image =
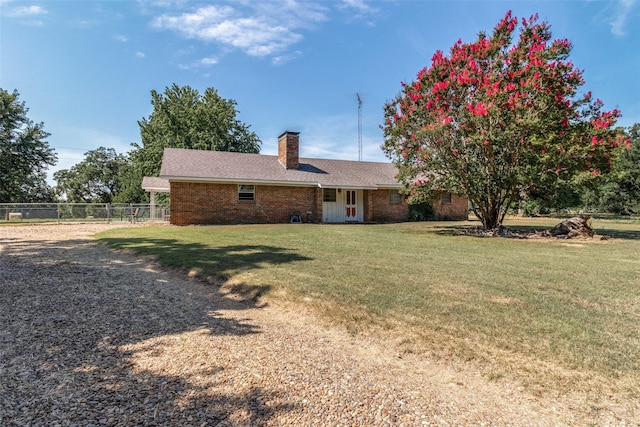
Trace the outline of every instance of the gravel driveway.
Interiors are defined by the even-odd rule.
[[[591,421],[598,425],[634,425],[629,413],[620,415],[604,407],[587,415],[566,402],[535,399],[514,385],[486,381],[471,370],[395,355],[393,347],[317,326],[311,317],[291,308],[243,302],[175,272],[161,270],[153,261],[110,250],[89,237],[109,225],[73,225],[0,227],[0,426],[88,426],[117,425],[232,426],[331,425],[386,426],[456,425],[537,426],[574,425]]]

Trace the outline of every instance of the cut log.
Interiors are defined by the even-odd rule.
[[[580,215],[561,222],[551,229],[549,230],[549,234],[554,237],[563,238],[588,237],[592,237],[595,233],[591,226],[591,216],[587,215]]]

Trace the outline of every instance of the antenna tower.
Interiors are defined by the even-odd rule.
[[[358,106],[358,161],[362,161],[362,101],[361,97],[359,93],[356,93],[356,95]]]

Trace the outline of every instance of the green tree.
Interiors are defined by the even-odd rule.
[[[86,152],[84,160],[68,169],[58,171],[54,173],[54,179],[57,183],[56,190],[59,195],[70,202],[83,203],[111,203],[114,197],[120,190],[120,170],[128,165],[128,160],[123,154],[117,154],[113,148],[98,147],[100,148]]]
[[[509,13],[496,25],[491,35],[481,32],[474,43],[455,42],[448,57],[438,50],[434,55],[431,66],[418,72],[416,81],[403,85],[402,91],[385,106],[384,151],[398,166],[411,202],[419,202],[431,198],[435,192],[441,190],[468,195],[476,214],[486,229],[498,228],[514,202],[534,192],[543,193],[555,191],[562,181],[567,182],[576,174],[585,171],[597,175],[609,170],[614,156],[624,139],[612,128],[621,112],[615,110],[608,112],[602,111],[602,101],[592,99],[591,92],[578,96],[578,90],[584,83],[582,73],[567,59],[572,47],[568,40],[552,40],[548,23],[538,23],[536,15],[522,22],[519,37],[513,42],[518,20]]]
[[[112,203],[145,203],[149,202],[149,196],[141,187],[141,185],[144,175],[139,167],[136,167],[130,157],[135,155],[135,151],[129,153],[129,161],[120,170],[118,179],[119,181],[119,192],[115,194]]]
[[[23,102],[19,102],[19,93],[15,90],[12,94],[0,87],[0,202],[4,203],[49,202],[54,200],[54,193],[46,181],[46,171],[48,167],[56,164],[57,156],[46,140],[50,134],[44,131],[44,123],[35,123],[27,117],[28,110]]]
[[[253,153],[258,153],[260,149],[260,141],[256,134],[248,129],[251,128],[237,119],[236,101],[220,97],[215,89],[208,87],[202,95],[196,90],[188,86],[180,87],[175,84],[165,89],[163,94],[152,89],[151,94],[152,114],[138,122],[141,134],[141,145],[133,143],[134,149],[129,153],[133,167],[128,171],[123,196],[131,201],[137,201],[145,197],[140,187],[143,176],[158,176],[164,148],[176,148]]]
[[[620,215],[640,215],[640,123],[636,123],[626,130],[629,139],[625,141],[628,149],[623,151],[615,163],[611,172],[601,177],[598,182],[587,187],[584,193],[584,200],[586,207]]]

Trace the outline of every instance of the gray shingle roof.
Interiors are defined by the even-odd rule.
[[[299,169],[286,169],[279,162],[277,156],[242,153],[165,148],[159,177],[168,180],[179,181],[225,182],[301,186],[316,186],[332,188],[345,187],[359,189],[400,188],[403,186],[396,180],[397,168],[392,163],[303,158],[299,159],[300,165]]]
[[[149,191],[169,192],[170,189],[169,180],[157,177],[143,177],[142,185],[141,185],[144,190]]]

